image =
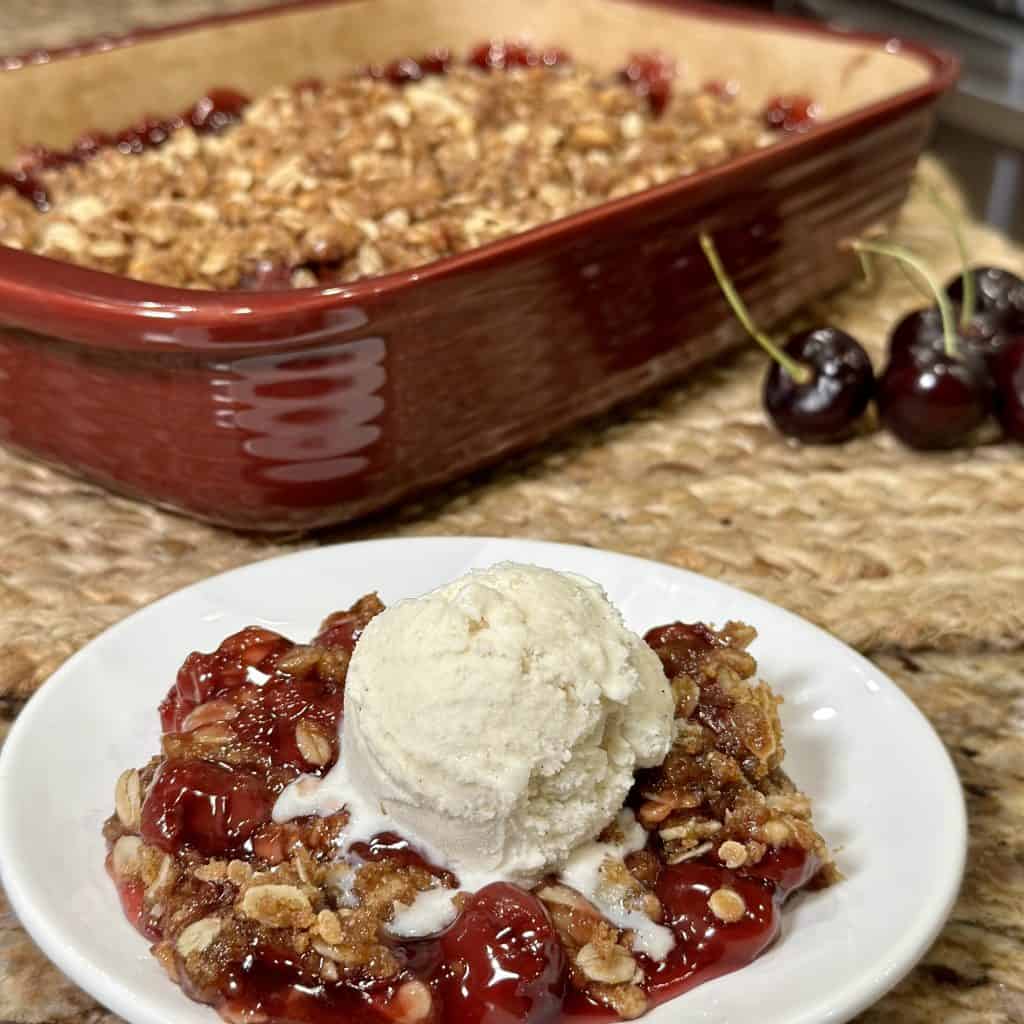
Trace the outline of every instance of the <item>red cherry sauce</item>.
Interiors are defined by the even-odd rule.
[[[24,170],[17,170],[13,172],[0,171],[0,189],[7,187],[11,188],[22,198],[32,203],[41,213],[49,209],[50,202],[49,195],[45,187],[36,177]]]
[[[121,879],[116,876],[112,864],[112,854],[108,854],[105,861],[105,867],[108,875],[114,883],[125,917],[142,935],[152,942],[158,941],[162,936],[144,912],[144,902],[145,884],[138,878]]]
[[[632,87],[637,94],[645,97],[652,112],[656,115],[661,115],[667,106],[671,96],[673,82],[676,76],[676,65],[674,60],[666,55],[654,52],[632,54],[626,66],[620,73],[620,78]]]
[[[799,95],[780,95],[770,100],[766,105],[763,112],[763,119],[768,128],[785,133],[797,133],[806,131],[813,127],[819,113],[819,107],[810,97]]]
[[[246,845],[258,828],[269,821],[276,795],[264,780],[242,770],[205,761],[167,759],[160,767],[143,802],[140,834],[145,842],[169,853],[175,853],[186,845],[209,857],[244,852]]]
[[[294,644],[276,632],[255,627],[248,627],[224,640],[214,653],[191,652],[187,657],[178,672],[175,684],[158,707],[164,733],[179,731],[185,719],[197,706],[245,685],[248,681],[247,668],[252,668],[268,674],[272,673],[280,656],[288,651]]]
[[[445,963],[438,980],[445,1021],[460,1024],[504,1024],[520,1020],[540,1024],[559,1018],[567,992],[567,968],[564,951],[544,908],[533,895],[513,885],[495,882],[473,894],[462,913],[440,941]]]
[[[168,118],[146,117],[136,125],[118,133],[92,132],[83,135],[68,149],[62,150],[41,146],[30,147],[23,154],[18,171],[0,173],[0,187],[9,186],[44,212],[49,208],[49,197],[44,185],[36,178],[39,172],[89,160],[103,149],[116,148],[124,154],[137,154],[165,143],[173,132],[187,124],[202,134],[216,134],[236,123],[249,102],[245,95],[230,89],[214,89],[179,115]]]
[[[485,71],[501,71],[516,68],[538,67],[553,68],[570,62],[571,58],[565,50],[557,47],[549,47],[538,50],[525,43],[499,40],[492,40],[480,44],[470,51],[467,60],[469,64]]]
[[[656,891],[663,904],[666,922],[677,934],[677,946],[662,964],[647,964],[648,978],[646,986],[653,1003],[662,1003],[697,985],[745,966],[758,957],[778,937],[781,907],[790,894],[808,883],[819,868],[817,860],[798,848],[788,847],[768,852],[759,864],[749,869],[731,870],[710,862],[689,862],[664,868],[659,878]],[[739,921],[726,924],[715,917],[708,904],[708,898],[715,890],[724,887],[732,889],[743,898],[747,911]]]
[[[338,983],[328,984],[317,978],[305,978],[299,973],[294,959],[287,950],[259,949],[232,975],[214,1004],[225,1019],[243,1021],[262,1021],[271,1024],[385,1024],[390,1021],[402,1023],[402,1008],[396,996],[398,985],[393,983],[374,988],[363,988],[353,984]],[[436,1001],[436,1011],[421,1024],[437,1024]],[[201,993],[190,993],[205,1002]]]
[[[421,80],[428,75],[445,75],[451,66],[451,55],[449,49],[439,48],[417,58],[409,57],[400,58],[385,65],[370,65],[367,71],[370,77],[382,79],[396,85],[403,85]]]
[[[313,724],[332,746],[331,758],[317,769],[325,772],[335,760],[337,728],[343,705],[343,686],[312,674],[300,679],[276,671],[279,659],[295,645],[278,633],[251,626],[229,637],[212,653],[193,652],[184,661],[175,683],[160,706],[161,724],[168,743],[187,740],[192,729],[209,723],[189,721],[189,714],[214,699],[227,705],[229,714],[209,721],[226,721],[239,762],[229,766],[191,757],[170,756],[160,765],[143,801],[141,835],[146,842],[172,854],[185,845],[209,856],[246,853],[253,835],[270,820],[274,801],[286,782],[310,768],[297,743],[297,725],[301,720]],[[331,642],[352,650],[355,621],[342,615]],[[261,686],[249,680],[250,667],[270,676]],[[347,637],[340,636],[342,624],[348,626]],[[268,782],[269,771],[274,770],[274,786]]]

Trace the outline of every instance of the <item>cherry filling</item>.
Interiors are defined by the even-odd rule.
[[[207,856],[241,853],[256,830],[270,820],[275,795],[266,782],[246,772],[199,760],[184,761],[166,760],[158,770],[142,808],[141,835],[145,842],[169,853],[175,853],[186,845]]]
[[[290,641],[271,631],[253,627],[249,627],[225,639],[215,653],[192,652],[185,660],[177,675],[176,682],[159,707],[162,728],[165,733],[180,731],[191,713],[201,704],[245,685],[249,681],[248,668],[267,673],[273,671],[280,656],[293,646]]]
[[[567,967],[565,953],[547,913],[536,896],[508,883],[493,883],[472,896],[456,921],[440,940],[445,962],[438,983],[445,1019],[466,1024],[502,1024],[513,1021],[529,1021],[533,1024],[541,1024],[559,1017],[567,991]]]
[[[441,48],[417,58],[407,57],[395,60],[386,65],[371,65],[367,70],[370,77],[384,79],[396,85],[402,85],[420,80],[429,75],[445,75],[451,66],[451,55],[449,50]]]
[[[786,133],[797,133],[806,131],[813,127],[819,113],[819,107],[812,98],[801,95],[781,95],[773,98],[766,104],[763,113],[765,124],[770,129]]]
[[[709,651],[724,645],[704,623],[691,624],[676,622],[648,630],[643,639],[661,658],[667,677],[671,679],[680,674],[694,675]]]
[[[803,851],[793,847],[770,851],[753,869],[736,871],[705,861],[686,862],[663,869],[655,889],[664,909],[666,922],[677,935],[677,945],[663,963],[649,964],[647,988],[654,1002],[663,1002],[694,986],[745,966],[759,956],[779,934],[781,906],[790,894],[808,883],[820,865]],[[724,912],[730,921],[716,915],[715,908]]]
[[[468,63],[485,71],[506,70],[513,68],[542,67],[552,68],[567,63],[571,60],[567,52],[557,47],[538,50],[526,44],[497,40],[493,40],[476,46],[469,54]]]
[[[49,197],[44,186],[33,177],[38,172],[87,161],[104,149],[115,148],[125,154],[139,154],[148,149],[159,147],[167,141],[173,132],[187,124],[200,134],[217,134],[238,122],[250,99],[235,90],[222,88],[212,90],[179,115],[164,119],[147,117],[137,125],[117,133],[91,132],[81,136],[67,151],[37,145],[28,149],[21,161],[20,169],[13,174],[0,173],[0,186],[9,185],[43,211],[49,208]]]
[[[421,867],[438,877],[446,887],[456,888],[457,880],[452,873],[429,862],[409,841],[395,832],[383,832],[373,837],[367,842],[359,842],[351,844],[350,851],[355,857],[370,862],[389,861],[397,865]]]
[[[620,78],[631,86],[637,94],[645,97],[652,112],[657,116],[663,113],[671,97],[672,85],[676,75],[676,66],[674,60],[659,52],[633,54],[627,65],[620,73]]]

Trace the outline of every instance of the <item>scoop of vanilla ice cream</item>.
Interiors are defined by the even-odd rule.
[[[671,743],[673,700],[658,657],[626,625],[599,585],[581,577],[526,565],[502,564],[469,574],[422,597],[397,604],[370,621],[356,646],[347,677],[340,762],[321,784],[329,789],[334,771],[344,777],[343,786],[458,873],[464,885],[498,877],[527,884],[562,867],[576,846],[592,838],[617,816],[637,769],[661,763]]]

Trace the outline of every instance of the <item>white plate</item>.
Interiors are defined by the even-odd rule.
[[[966,827],[961,787],[941,742],[915,707],[877,668],[824,632],[771,604],[720,583],[656,563],[584,548],[514,540],[442,538],[369,542],[318,549],[259,563],[207,580],[165,598],[113,627],[69,660],[37,694],[15,722],[0,758],[0,871],[9,896],[24,926],[48,956],[79,985],[132,1024],[215,1024],[215,1013],[186,999],[148,954],[145,941],[126,923],[103,865],[102,821],[111,811],[115,778],[124,767],[142,765],[158,748],[157,704],[189,649],[212,649],[225,635],[249,623],[266,625],[296,638],[308,638],[324,615],[375,588],[387,602],[426,591],[473,568],[511,559],[579,572],[600,581],[637,631],[672,620],[745,620],[761,632],[753,648],[763,676],[785,697],[786,769],[815,802],[817,824],[838,853],[846,881],[828,890],[799,897],[785,909],[782,937],[761,959],[739,972],[707,984],[650,1013],[647,1024],[678,1021],[734,1024],[755,1012],[760,1024],[817,1024],[847,1020],[894,985],[926,950],[944,922],[958,890],[965,856]]]

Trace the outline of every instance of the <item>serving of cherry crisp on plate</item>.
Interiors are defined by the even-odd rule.
[[[160,708],[161,750],[145,767],[123,771],[116,783],[115,812],[104,825],[108,868],[127,914],[173,982],[231,1022],[382,1021],[537,1022],[565,1017],[628,1018],[755,959],[779,933],[782,904],[795,890],[830,885],[838,876],[825,843],[812,824],[810,802],[785,776],[777,697],[755,675],[750,626],[668,623],[637,637],[597,585],[579,576],[504,562],[387,609],[374,593],[327,617],[311,643],[299,644],[265,628],[249,627],[225,639],[214,653],[190,653]]]

